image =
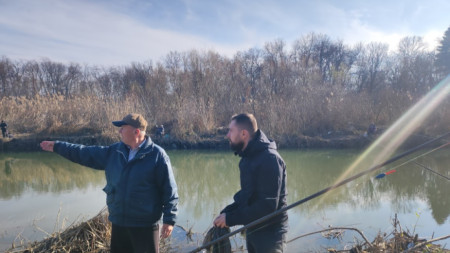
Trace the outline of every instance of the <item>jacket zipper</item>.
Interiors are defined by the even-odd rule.
[[[123,152],[119,151],[122,155],[124,158],[126,162],[126,164],[122,173],[127,173],[126,176],[127,177],[124,183],[124,187],[123,200],[122,208],[123,208],[122,220],[123,224],[127,224],[125,222],[126,215],[125,215],[127,211],[126,206],[126,199],[125,199],[129,190],[128,187],[129,179],[130,175],[130,171],[128,171],[131,163],[135,161],[137,156],[135,156],[132,160],[128,161],[128,160]],[[140,154],[139,159],[140,159],[147,155],[150,152],[145,152],[147,153]]]

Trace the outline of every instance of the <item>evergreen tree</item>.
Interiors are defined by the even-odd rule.
[[[442,40],[441,40],[440,44],[437,49],[439,51],[436,55],[436,65],[438,73],[443,75],[442,76],[444,77],[450,74],[450,26],[446,31]]]

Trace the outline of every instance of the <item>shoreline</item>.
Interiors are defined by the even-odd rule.
[[[396,215],[392,220],[392,226],[390,234],[380,232],[369,240],[364,234],[364,230],[354,226],[340,227],[335,227],[329,226],[328,228],[296,236],[286,241],[286,247],[295,240],[317,234],[329,240],[338,239],[340,242],[338,246],[344,249],[351,246],[351,248],[343,251],[356,252],[405,252],[405,250],[411,252],[450,252],[445,245],[435,243],[447,239],[450,235],[444,235],[436,238],[428,239],[425,237],[419,237],[419,234],[408,230],[404,231]],[[54,233],[38,241],[23,241],[19,244],[6,249],[5,252],[10,252],[25,253],[29,252],[66,251],[69,247],[70,251],[83,252],[109,252],[111,236],[110,232],[112,224],[108,221],[108,211],[104,207],[97,215],[85,221],[70,226],[63,230]],[[205,241],[205,235],[179,225],[175,225],[172,236],[173,240],[167,241],[161,240],[159,245],[160,251],[164,253],[177,252],[190,252],[197,249],[203,245],[213,240]],[[355,238],[361,239],[349,244],[342,242],[345,231],[354,231],[359,234]],[[235,241],[235,245],[230,245],[230,251],[234,247],[233,252],[244,252],[244,245],[237,245]],[[324,245],[316,245],[322,247],[328,252],[341,252],[334,248]]]
[[[330,133],[325,135],[313,136],[283,136],[275,140],[279,149],[324,149],[328,148],[333,149],[363,149],[367,147],[382,134],[377,134],[370,136],[366,136],[362,134],[345,134],[339,133]],[[45,136],[25,135],[11,138],[0,138],[0,152],[34,152],[41,151],[39,143],[45,140],[57,140],[86,145],[100,145],[107,146],[119,141],[119,138],[104,135],[68,136],[55,136],[53,137]],[[165,138],[150,136],[153,142],[167,150],[186,150],[190,149],[209,150],[224,150],[229,148],[229,144],[224,135],[210,135],[210,136],[199,138],[196,140],[185,140],[173,138]],[[427,141],[431,138],[424,136],[415,135],[410,138],[401,146],[405,148],[412,147]]]

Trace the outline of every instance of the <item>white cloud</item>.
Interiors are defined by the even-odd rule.
[[[359,1],[351,2],[317,1],[312,2],[280,1],[265,0],[259,1],[222,1],[203,3],[187,0],[175,3],[160,3],[137,0],[133,2],[114,0],[109,1],[67,0],[0,0],[0,54],[15,59],[36,59],[47,57],[55,61],[84,63],[106,65],[124,65],[134,61],[158,61],[170,51],[206,50],[211,49],[231,58],[238,50],[246,50],[253,47],[263,47],[265,43],[281,38],[289,45],[294,41],[311,32],[324,34],[350,45],[359,42],[380,42],[389,44],[390,50],[395,50],[400,40],[406,36],[423,36],[430,48],[435,47],[448,25],[448,21],[444,22],[438,21],[448,17],[441,14],[434,15],[430,12],[431,4],[417,9],[404,7],[409,3],[402,2],[389,5],[384,1],[379,3]],[[429,16],[435,18],[427,22]],[[400,15],[391,15],[399,11]]]
[[[29,59],[44,57],[59,61],[68,62],[72,61],[82,63],[106,65],[120,65],[135,61],[158,60],[171,51],[185,51],[198,48],[208,48],[217,50],[229,55],[234,49],[221,46],[196,36],[151,28],[125,15],[112,12],[106,8],[85,2],[44,1],[40,2],[27,3],[28,8],[23,8],[20,3],[10,8],[8,12],[0,10],[0,25],[16,32],[6,33],[0,41],[0,54],[16,58]],[[10,47],[13,42],[20,46]]]
[[[358,42],[377,42],[383,43],[389,45],[389,51],[394,51],[398,50],[399,43],[404,37],[418,36],[422,37],[423,41],[426,45],[426,49],[430,51],[436,49],[445,31],[446,30],[438,30],[432,29],[423,34],[417,34],[406,32],[385,32],[380,30],[372,29],[368,27],[364,26],[353,26],[351,30],[351,34],[347,34],[346,38],[347,38],[346,42],[350,44],[354,44]]]
[[[424,39],[424,42],[427,43],[428,47],[428,49],[432,50],[437,48],[444,35],[446,29],[441,30],[437,30],[434,29],[430,30],[422,35]]]

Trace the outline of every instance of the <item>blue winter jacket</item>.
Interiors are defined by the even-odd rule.
[[[167,224],[174,225],[176,221],[178,199],[177,188],[169,158],[163,149],[152,142],[153,141],[146,135],[146,141],[132,160],[128,161],[129,148],[123,143],[119,142],[107,147],[103,146],[87,146],[56,141],[54,147],[54,152],[76,163],[99,170],[104,170],[107,183],[103,190],[107,193],[107,204],[109,212],[109,220],[114,224],[119,226],[136,227],[148,227],[156,223],[160,219],[163,213],[163,223]]]

